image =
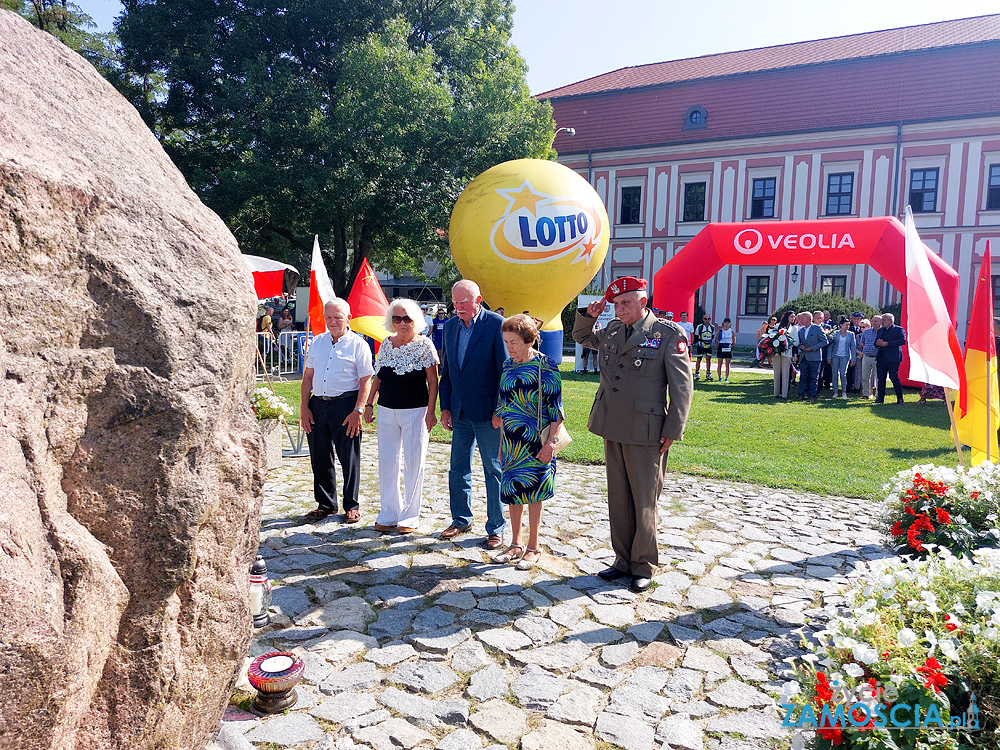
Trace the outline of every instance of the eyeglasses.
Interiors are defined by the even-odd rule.
[[[407,316],[399,316],[393,315],[391,319],[393,324],[400,324],[413,322],[411,318]]]

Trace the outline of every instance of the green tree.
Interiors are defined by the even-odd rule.
[[[196,191],[229,225],[245,250],[307,266],[314,233],[320,235],[336,292],[344,293],[364,257],[389,273],[418,272],[426,258],[450,259],[442,229],[447,227],[450,209],[466,183],[486,168],[511,158],[550,157],[553,127],[550,107],[529,97],[523,61],[511,43],[512,0],[127,0],[117,26],[127,70],[133,81],[164,80],[163,92],[137,87],[131,98]]]
[[[97,27],[93,19],[76,4],[67,0],[0,0],[0,7],[15,11],[41,30],[51,34],[82,55],[114,84],[120,88],[124,81],[117,46],[117,39],[114,34],[95,31]]]

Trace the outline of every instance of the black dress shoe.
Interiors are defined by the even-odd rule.
[[[635,591],[641,592],[646,591],[650,587],[652,582],[650,578],[638,576],[633,578],[632,587]]]
[[[599,577],[607,581],[612,581],[628,575],[628,574],[614,567],[610,567],[604,570],[603,570],[598,573]]]

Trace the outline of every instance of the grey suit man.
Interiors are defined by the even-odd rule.
[[[807,311],[798,315],[799,331],[799,362],[800,368],[799,399],[817,400],[819,379],[822,371],[823,359],[823,349],[828,343],[826,335],[821,326],[812,322],[812,316]]]
[[[685,330],[672,321],[657,319],[646,307],[646,281],[627,276],[610,284],[604,299],[590,304],[585,313],[578,312],[573,332],[574,341],[596,351],[600,369],[600,383],[588,422],[589,431],[604,437],[611,539],[616,558],[612,567],[599,574],[608,581],[631,574],[636,590],[648,589],[659,559],[656,537],[657,501],[662,491],[669,447],[676,440],[682,440],[693,394],[693,380]],[[617,317],[604,329],[595,331],[595,321],[610,300],[614,303]]]

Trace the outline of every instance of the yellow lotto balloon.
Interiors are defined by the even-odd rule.
[[[480,174],[461,194],[451,214],[449,240],[454,262],[464,278],[477,282],[489,307],[504,307],[508,316],[528,309],[531,315],[544,321],[546,330],[561,330],[560,312],[586,287],[601,267],[607,252],[610,234],[607,214],[601,199],[585,179],[572,170],[556,162],[532,159],[504,162]]]

